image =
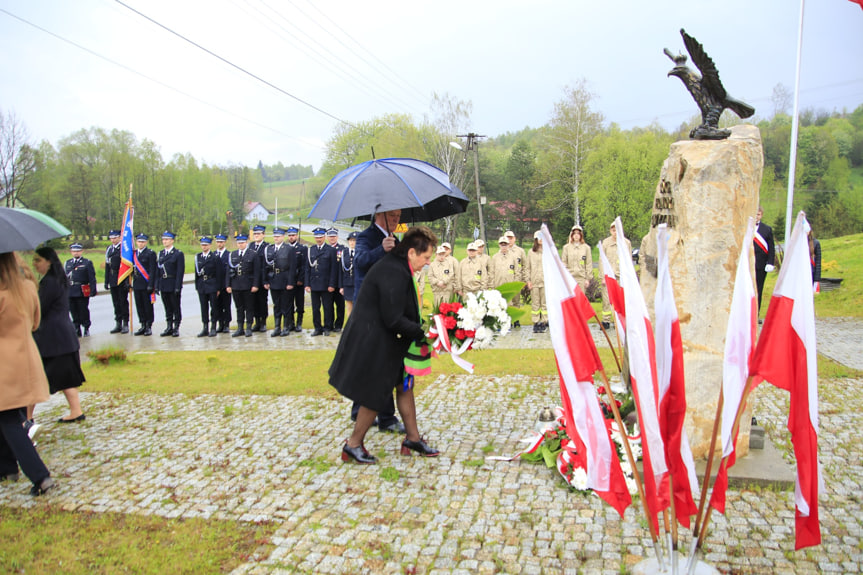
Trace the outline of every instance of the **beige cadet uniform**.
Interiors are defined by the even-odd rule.
[[[582,290],[586,290],[589,282],[593,281],[593,266],[591,248],[587,243],[579,243],[569,242],[563,246],[562,260],[567,269],[568,269]]]
[[[452,298],[457,286],[458,281],[457,260],[451,256],[447,256],[442,262],[435,259],[429,264],[429,270],[428,277],[432,290],[434,298],[434,306],[436,307],[442,302],[449,302]]]
[[[546,296],[544,286],[544,278],[542,262],[542,247],[535,251],[532,249],[526,254],[525,263],[525,279],[530,285],[532,312],[532,321],[534,325],[542,323],[547,316]]]
[[[511,250],[505,254],[500,251],[491,258],[489,274],[489,288],[496,288],[505,283],[517,281],[522,281],[522,271],[516,260],[516,257]]]
[[[512,244],[509,248],[509,253],[512,253],[515,257],[517,264],[517,273],[518,279],[512,281],[527,281],[527,277],[525,273],[526,260],[527,256],[525,250],[516,244]],[[521,305],[521,295],[519,292],[513,299],[512,304],[517,307]]]
[[[472,258],[468,257],[462,260],[458,266],[458,277],[457,290],[463,295],[470,293],[475,293],[485,289],[487,285],[487,269],[478,255]]]
[[[426,284],[426,280],[428,273],[428,266],[424,266],[418,270],[413,273],[414,280],[416,281],[418,292],[419,299],[422,301]]]
[[[619,281],[620,277],[620,269],[618,255],[618,243],[619,239],[610,235],[601,242],[601,248],[605,254],[611,266],[615,278]],[[602,294],[603,308],[603,321],[610,322],[612,317],[613,310],[609,301],[604,279],[603,280]],[[632,254],[631,245],[628,239],[625,242],[625,253]],[[600,276],[602,277],[605,272],[602,265],[602,260],[600,260]]]

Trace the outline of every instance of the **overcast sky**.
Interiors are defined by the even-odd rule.
[[[0,0],[0,110],[15,113],[34,141],[46,139],[56,146],[59,139],[88,126],[129,131],[156,143],[167,161],[174,154],[187,152],[209,164],[275,162],[321,165],[324,145],[339,120],[355,124],[389,112],[404,112],[421,122],[433,91],[473,103],[472,131],[490,136],[546,124],[565,87],[585,77],[606,120],[627,129],[657,121],[670,130],[698,111],[679,79],[665,77],[673,65],[661,50],[685,51],[679,30],[682,26],[701,43],[717,65],[727,92],[754,105],[759,116],[772,116],[771,95],[776,84],[794,87],[800,4],[797,0],[526,1],[372,0],[123,0],[126,5],[113,0]],[[863,9],[848,0],[808,0],[804,19],[801,106],[851,111],[863,102]]]

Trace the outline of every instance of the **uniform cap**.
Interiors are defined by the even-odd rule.
[[[571,232],[577,230],[583,232],[583,228],[579,225],[575,225],[571,228]]]
[[[506,236],[501,236],[498,241],[499,244],[509,244],[509,242]]]
[[[337,237],[338,235],[338,230],[335,228],[329,228],[326,233],[327,236],[333,236]]]
[[[108,233],[109,238],[119,237],[121,234],[122,233],[118,230],[115,229],[111,230]]]
[[[273,232],[273,236],[284,236],[285,234],[285,230],[281,228],[274,228]]]
[[[513,231],[511,230],[507,230],[504,234],[504,236],[509,237],[516,237]]]
[[[143,241],[147,241],[149,238],[147,234],[143,233],[139,233],[136,237],[136,240]]]
[[[451,244],[448,242],[443,242],[440,246],[451,250],[452,248]]]
[[[238,234],[235,239],[239,242],[240,241],[247,242],[248,240],[248,236],[244,234]]]
[[[534,234],[534,238],[537,239],[542,239],[542,232],[539,230],[537,230]]]
[[[209,245],[212,244],[212,239],[209,237],[205,236],[200,238],[200,244],[205,244]]]
[[[175,239],[175,234],[167,230],[162,233],[161,237],[164,238]]]
[[[77,251],[83,250],[83,248],[82,244],[76,242],[72,244],[71,244],[69,249],[72,250],[79,250]]]
[[[258,232],[262,233],[266,231],[266,227],[262,225],[257,225],[252,228],[252,232],[258,233]]]
[[[472,242],[467,245],[467,250],[470,251],[477,251],[477,247],[475,243],[473,242]]]
[[[349,234],[347,239],[350,240],[352,239],[356,240],[358,237],[359,233],[355,231],[350,233]]]
[[[318,227],[313,230],[313,235],[316,237],[320,237],[325,235],[326,234],[326,230],[322,227]]]
[[[441,245],[436,250],[436,252],[437,254],[446,253],[446,248]]]
[[[484,240],[480,239],[476,239],[478,240],[475,240],[474,245],[478,248],[484,246],[485,244]]]
[[[227,240],[227,236],[223,234],[220,233],[215,235],[215,240],[220,241],[225,241]]]
[[[295,226],[289,226],[286,231],[288,235],[289,234],[297,234],[299,233],[299,229]]]

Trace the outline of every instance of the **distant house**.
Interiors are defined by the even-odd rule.
[[[254,202],[250,201],[246,203],[244,207],[246,215],[246,220],[251,222],[258,221],[268,221],[273,214],[274,213],[266,208],[259,202]]]

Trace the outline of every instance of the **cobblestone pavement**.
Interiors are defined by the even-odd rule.
[[[339,450],[350,429],[347,400],[295,397],[84,394],[88,421],[78,425],[48,424],[38,439],[39,450],[60,486],[46,498],[65,509],[276,522],[275,550],[255,556],[234,573],[621,573],[653,553],[648,533],[636,506],[628,508],[623,520],[596,497],[569,492],[553,470],[523,462],[486,462],[485,456],[516,453],[541,407],[560,403],[556,380],[516,376],[497,378],[464,375],[439,377],[421,387],[417,400],[420,429],[443,454],[434,460],[398,455],[399,437],[371,430],[365,444],[381,461],[376,467],[342,464]],[[764,489],[729,491],[727,516],[714,514],[706,545],[707,561],[726,573],[857,573],[863,570],[863,444],[858,439],[863,417],[863,380],[830,381],[821,385],[821,458],[826,486],[820,500],[823,545],[795,553],[793,492]],[[787,394],[766,384],[756,390],[760,421],[777,448],[792,462],[785,421],[788,409]],[[0,506],[42,506],[45,500],[30,498],[26,481],[0,487]],[[41,406],[37,418],[47,423],[66,412],[61,397]],[[505,345],[540,346],[543,340],[527,327]],[[819,323],[819,349],[831,341]],[[860,331],[860,321],[845,326]]]

